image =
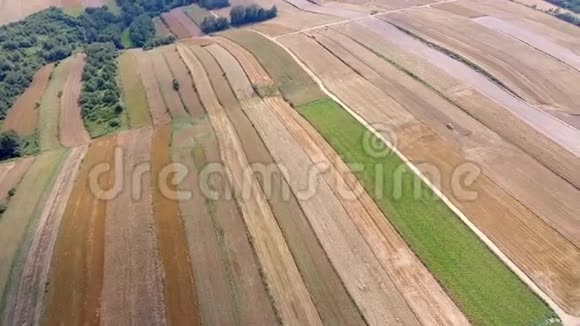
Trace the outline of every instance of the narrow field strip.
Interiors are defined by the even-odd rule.
[[[159,252],[165,277],[163,285],[164,289],[166,317],[168,324],[177,325],[201,325],[198,301],[196,297],[195,282],[191,264],[189,257],[187,241],[180,216],[179,205],[175,198],[169,198],[170,193],[175,193],[176,189],[169,179],[172,169],[167,165],[172,162],[170,156],[171,134],[171,125],[166,125],[154,130],[153,134],[151,152],[151,181],[154,218],[158,236]]]
[[[201,104],[193,83],[191,76],[180,56],[175,45],[162,48],[161,50],[174,77],[174,79],[178,81],[179,89],[179,95],[186,109],[193,119],[201,118],[205,113]]]
[[[54,64],[49,64],[42,67],[36,72],[30,85],[25,92],[21,94],[7,113],[6,117],[2,126],[4,131],[13,130],[20,135],[24,136],[32,134],[38,128],[38,110],[37,103],[40,104],[40,100],[48,85],[50,76],[54,68]]]
[[[86,129],[81,115],[81,108],[79,103],[79,99],[82,83],[81,79],[85,63],[85,54],[78,54],[72,57],[68,76],[63,88],[60,106],[59,125],[59,136],[61,144],[66,147],[75,147],[90,142],[91,138]]]
[[[169,11],[171,12],[165,13],[163,13],[162,16],[168,27],[175,36],[179,39],[183,39],[188,38],[191,36],[189,31],[187,27],[183,25],[181,21],[175,16],[173,12]]]
[[[204,34],[201,30],[199,26],[187,15],[183,12],[183,8],[179,7],[180,8],[175,8],[171,10],[171,14],[184,26],[187,31],[189,37],[201,36]]]
[[[173,35],[172,33],[167,26],[159,17],[155,17],[153,20],[155,28],[156,36],[157,37],[165,37]]]
[[[342,284],[340,279],[315,235],[295,196],[291,191],[282,173],[250,121],[238,105],[229,105],[225,111],[237,132],[249,162],[253,169],[258,181],[266,193],[274,215],[283,233],[298,267],[322,320],[326,324],[334,324],[361,325],[365,324],[363,318]],[[217,66],[216,61],[202,60],[220,101],[231,92],[221,70]],[[208,49],[221,65],[227,65],[226,71],[230,72],[237,66],[232,64],[232,59],[220,46],[212,45]],[[263,86],[274,84],[268,76],[262,69],[262,74],[256,77]],[[251,86],[246,82],[245,86],[237,87],[238,90],[246,88],[240,93],[252,95]],[[254,71],[259,71],[261,67],[256,61],[253,66]],[[244,78],[237,78],[237,85],[244,85]],[[269,173],[265,175],[259,167],[266,167]],[[243,76],[243,71],[235,70],[239,76]],[[231,72],[227,77],[233,77]],[[218,86],[223,83],[227,85]]]
[[[129,124],[132,129],[140,128],[151,124],[151,119],[149,111],[149,106],[146,93],[142,82],[139,76],[139,63],[137,62],[138,58],[134,54],[135,50],[129,50],[122,53],[119,57],[118,61],[121,87],[123,94],[122,98],[127,110],[129,120]]]
[[[44,93],[42,96],[39,109],[39,120],[38,124],[39,128],[40,146],[42,150],[47,150],[59,148],[61,146],[59,140],[59,120],[61,101],[62,92],[67,79],[72,61],[71,57],[59,62],[52,73],[52,76]]]
[[[29,168],[33,163],[35,159],[34,157],[26,157],[28,158],[21,159],[10,164],[10,168],[5,171],[6,172],[2,171],[0,181],[0,203],[2,203],[9,197],[9,193],[16,187]]]
[[[106,136],[91,143],[87,153],[81,165],[63,216],[55,244],[49,272],[49,279],[46,291],[46,300],[41,324],[54,325],[70,324],[81,325],[96,325],[100,323],[100,314],[103,274],[104,250],[104,243],[107,203],[102,198],[113,185],[115,176],[113,171],[116,136]]]
[[[157,82],[155,75],[154,69],[152,69],[153,64],[149,54],[139,50],[137,50],[133,53],[137,59],[138,65],[138,70],[140,74],[142,84],[145,90],[150,114],[152,121],[154,125],[162,125],[167,123],[171,120],[171,116],[170,116]]]
[[[173,86],[174,77],[168,67],[167,62],[160,49],[155,49],[147,52],[150,56],[151,61],[153,64],[153,68],[155,72],[156,79],[164,101],[173,119],[183,118],[187,116],[187,113],[177,90]]]
[[[198,297],[204,322],[209,324],[213,321],[219,324],[229,321],[244,325],[274,325],[278,323],[264,283],[261,278],[249,240],[246,235],[242,217],[233,198],[225,193],[231,189],[223,177],[216,175],[204,180],[198,174],[209,164],[220,164],[218,145],[208,120],[204,119],[195,121],[195,125],[181,124],[175,126],[173,149],[174,162],[183,163],[189,170],[189,174],[184,181],[182,190],[189,191],[193,194],[191,198],[180,202],[181,212],[189,242],[191,259],[197,276]],[[219,198],[208,198],[199,186],[201,182],[207,183],[218,194]]]
[[[283,50],[273,45],[264,37],[258,34],[243,30],[227,31],[221,35],[234,41],[255,54],[258,60],[268,73],[276,82],[277,86],[281,91],[286,99],[296,106],[311,102],[323,96],[323,94],[306,73],[300,69],[296,69],[291,59],[285,54]]]
[[[200,191],[198,173],[194,162],[193,149],[196,141],[193,137],[194,130],[190,124],[174,124],[178,129],[173,132],[172,141],[172,161],[184,165],[188,170],[187,176],[178,186],[179,191],[189,192],[191,196],[186,200],[180,200],[179,205],[184,229],[188,242],[189,256],[192,264],[202,324],[207,325],[215,325],[219,324],[232,325],[239,321],[234,293],[230,293],[230,281],[227,274],[226,265],[212,216],[210,214],[210,208],[205,197]]]
[[[277,310],[283,323],[319,325],[322,323],[285,241],[281,231],[278,226],[263,193],[254,177],[243,172],[249,164],[233,127],[216,98],[204,69],[191,51],[183,46],[177,46],[194,78],[202,102],[208,113],[220,145],[220,151],[222,159],[226,165],[226,171],[232,184],[245,221],[267,282],[270,293],[274,299]],[[250,196],[243,196],[244,190],[250,190]]]
[[[7,210],[0,219],[0,291],[2,298],[0,305],[0,315],[5,316],[13,293],[17,287],[23,268],[25,257],[33,237],[34,231],[59,169],[66,156],[64,151],[46,151],[36,158],[18,185],[15,194],[11,199]]]
[[[326,182],[317,178],[315,192],[308,198],[301,198],[300,203],[320,241],[347,289],[369,324],[383,324],[403,319],[406,324],[419,323],[382,268],[350,220],[347,213]],[[224,69],[233,88],[242,102],[242,107],[255,126],[278,163],[283,165],[288,174],[287,179],[292,190],[299,194],[305,189],[309,189],[304,182],[308,179],[305,173],[311,173],[317,160],[311,160],[292,136],[273,113],[280,104],[285,102],[280,98],[266,98],[263,102],[252,93],[252,87],[242,69],[232,56],[221,47],[213,45],[213,51]],[[382,284],[379,288],[370,290],[371,284]],[[360,291],[361,287],[366,289],[364,294]],[[355,251],[358,256],[350,256]],[[280,150],[283,146],[287,151]]]
[[[166,324],[163,291],[163,272],[158,250],[157,236],[153,217],[151,187],[151,177],[145,169],[150,162],[151,148],[151,129],[147,127],[136,130],[122,132],[117,135],[117,148],[122,151],[125,175],[116,176],[118,184],[122,186],[122,191],[108,202],[104,239],[104,258],[102,295],[100,314],[102,323],[108,325],[128,325],[134,323],[140,325],[151,323],[158,325]],[[137,181],[135,173],[140,173]]]
[[[11,303],[4,319],[6,324],[21,325],[40,324],[44,305],[50,264],[54,247],[60,224],[78,172],[79,167],[88,149],[88,145],[72,148],[56,180],[44,207],[37,227],[24,263],[23,270],[14,292],[9,300]]]

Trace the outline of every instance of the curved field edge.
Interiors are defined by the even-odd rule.
[[[61,150],[44,152],[36,158],[16,187],[16,192],[10,203],[6,212],[0,219],[0,263],[0,290],[1,294],[0,309],[0,315],[4,317],[8,304],[7,299],[17,285],[23,267],[25,255],[32,240],[33,234],[51,189],[58,176],[58,172],[61,168],[69,152]]]
[[[471,321],[477,324],[515,324],[542,323],[552,319],[555,314],[468,229],[442,201],[423,198],[435,198],[434,194],[417,199],[414,194],[416,177],[400,158],[392,154],[384,158],[371,156],[365,151],[364,142],[379,144],[380,140],[368,132],[365,127],[358,122],[337,104],[329,99],[322,99],[299,107],[298,111],[313,125],[346,162],[359,164],[365,168],[355,174],[364,187],[412,249],[466,314]],[[394,193],[395,181],[393,177],[401,167],[405,165],[402,182],[401,192],[397,197]],[[430,193],[426,185],[421,188]]]
[[[395,170],[404,165],[402,160],[393,155],[383,159],[370,157],[364,150],[362,139],[369,136],[367,130],[336,103],[320,96],[318,100],[298,106],[298,111],[312,124],[347,163],[362,163],[365,168],[357,177],[404,239],[470,320],[478,324],[522,324],[549,321],[556,321],[554,312],[494,255],[441,200],[414,200],[412,185],[416,177],[406,166],[402,197],[395,200],[392,194],[394,181],[390,178],[378,183],[375,167],[381,167],[385,176],[392,176]],[[254,54],[263,67],[273,78],[285,97],[292,95],[282,86],[288,73],[280,72],[280,66],[289,71],[302,70],[285,51],[275,51],[280,48],[263,36],[256,33],[245,32],[235,33],[228,32],[222,35],[241,45]],[[277,61],[269,60],[270,53],[279,53],[282,58]],[[377,198],[375,189],[382,186],[383,196]],[[306,86],[314,83],[309,76]],[[280,60],[286,64],[280,65]]]

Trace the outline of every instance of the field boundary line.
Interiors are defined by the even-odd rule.
[[[513,262],[474,224],[470,221],[468,217],[459,210],[459,209],[403,154],[370,124],[344,103],[334,94],[327,89],[319,78],[290,50],[275,39],[261,32],[251,29],[255,32],[275,43],[286,51],[308,75],[312,78],[325,94],[337,103],[360,123],[368,129],[402,160],[441,200],[446,204],[493,253],[537,295],[547,303],[562,320],[565,325],[578,325],[580,322],[580,318],[567,313],[561,308],[545,293]]]

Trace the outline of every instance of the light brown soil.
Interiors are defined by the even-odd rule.
[[[308,220],[302,211],[295,196],[291,191],[282,173],[275,163],[250,121],[242,111],[239,102],[227,107],[226,113],[234,125],[242,143],[249,162],[253,167],[258,181],[263,188],[278,222],[319,313],[324,323],[329,324],[335,324],[360,325],[364,324],[362,317],[346,291],[309,224]],[[216,65],[215,61],[202,60],[216,91],[219,100],[229,97],[228,93],[232,92],[223,76],[222,69],[211,69]],[[217,45],[208,47],[220,64],[228,66],[229,78],[234,71],[239,77],[244,74],[239,65],[233,61],[231,55]],[[255,58],[244,49],[237,53],[244,57],[249,71],[256,72],[262,70]],[[246,78],[237,77],[237,90],[245,88],[239,95],[251,93],[252,87]],[[271,79],[264,71],[262,75],[253,74],[252,84],[264,86],[264,82]],[[259,167],[267,167],[271,173],[266,174]],[[234,81],[230,78],[230,83],[234,86]]]
[[[572,51],[538,34],[529,31],[507,21],[492,17],[482,17],[472,20],[488,28],[504,33],[522,41],[539,50],[580,71],[580,56]]]
[[[78,325],[98,325],[100,321],[100,302],[102,291],[105,223],[106,217],[106,201],[98,199],[90,188],[91,170],[101,163],[108,164],[112,169],[114,162],[114,149],[116,142],[116,136],[109,136],[92,142],[81,166],[74,184],[72,193],[68,202],[57,237],[51,262],[44,314],[42,323],[53,325],[73,324]],[[97,178],[99,189],[109,189],[113,184],[113,175],[111,171],[106,171]]]
[[[183,127],[175,132],[173,145],[175,161],[184,164],[190,173],[182,183],[181,190],[190,191],[194,194],[190,199],[180,202],[183,220],[189,242],[190,254],[196,276],[203,320],[206,324],[237,323],[244,325],[275,325],[277,321],[264,284],[262,280],[244,227],[242,218],[235,202],[226,191],[231,189],[222,176],[214,175],[202,180],[198,175],[208,162],[220,164],[218,145],[206,118],[195,121],[195,126]],[[221,196],[216,201],[206,197],[199,186],[201,181],[207,184]]]
[[[330,171],[320,171],[337,196],[345,198],[342,203],[346,210],[371,249],[397,288],[421,323],[425,325],[468,325],[467,319],[408,246],[378,208],[372,199],[363,189],[348,167],[321,136],[317,133],[309,123],[283,101],[278,100],[276,105],[271,106],[279,119],[293,135],[296,140],[301,143],[313,161],[326,163],[330,167]],[[351,201],[347,198],[357,198]]]
[[[566,310],[574,314],[578,313],[578,294],[574,285],[577,281],[577,271],[580,254],[575,246],[566,240],[508,193],[494,183],[484,171],[470,188],[479,195],[476,201],[466,201],[455,198],[450,181],[443,182],[441,187],[444,194],[515,263],[544,291]],[[314,41],[306,37],[284,38],[284,43],[292,49],[324,82],[329,89],[367,121],[380,122],[397,132],[398,146],[399,150],[414,162],[429,162],[438,168],[441,174],[441,180],[452,180],[451,175],[455,167],[464,162],[458,153],[426,126],[418,122],[397,124],[400,120],[394,119],[391,115],[399,111],[398,104],[390,104],[390,113],[375,109],[378,103],[388,103],[387,96],[367,81],[356,81],[362,78],[353,73],[346,73],[343,69],[337,71],[342,64],[337,60],[332,60],[315,46]],[[317,67],[329,64],[337,74],[342,74],[342,78],[337,78],[335,74],[329,74]]]
[[[313,194],[311,198],[299,198],[301,204],[322,244],[349,292],[360,308],[362,313],[370,323],[387,323],[394,318],[405,321],[412,324],[417,321],[392,283],[354,226],[349,220],[347,212],[343,210],[338,197],[330,193],[332,186],[319,179],[315,186],[318,191]],[[272,113],[256,112],[267,110],[276,111],[277,107],[281,105],[289,106],[279,97],[267,98],[263,102],[250,94],[252,87],[240,66],[231,55],[219,47],[213,46],[212,52],[219,60],[234,90],[239,91],[235,94],[242,100],[242,107],[259,132],[273,154],[276,150],[271,143],[279,141],[277,148],[284,147],[295,149],[294,154],[300,158],[305,152],[294,147],[299,144],[284,128]],[[295,165],[290,158],[281,159],[278,155],[278,163],[283,165],[289,173],[287,180],[294,191],[298,193],[307,188],[305,174],[310,173],[313,168],[312,163],[320,160],[314,157]],[[382,284],[382,289],[375,291],[367,291],[364,296],[360,291],[359,282],[377,282]],[[265,121],[279,132],[276,134],[269,134],[263,128]],[[324,225],[324,231],[317,225],[318,221],[313,221],[314,216],[318,219],[325,220]],[[349,257],[348,250],[356,251],[359,257]],[[298,165],[304,175],[291,174],[298,171]],[[256,120],[255,114],[260,114],[263,120]],[[386,306],[390,307],[388,315],[384,312]],[[357,259],[363,259],[364,263],[357,263]],[[348,265],[357,265],[362,267],[352,268]],[[332,220],[325,219],[332,215]],[[300,182],[302,187],[296,187]],[[312,210],[316,206],[316,213]],[[274,140],[269,142],[266,138]],[[345,264],[348,259],[349,263]]]
[[[179,19],[171,12],[167,13],[162,14],[163,19],[164,18],[167,25],[173,34],[179,39],[190,38],[191,36],[189,31],[187,27],[183,25]]]
[[[169,114],[158,84],[154,71],[152,68],[152,61],[149,54],[142,51],[135,51],[134,53],[139,63],[139,69],[141,76],[141,80],[146,92],[149,108],[154,125],[161,125],[170,121],[171,117]]]
[[[40,323],[45,301],[45,291],[48,280],[49,269],[53,251],[60,224],[78,172],[79,167],[87,151],[88,145],[74,148],[66,160],[47,200],[24,263],[23,272],[18,283],[17,289],[10,301],[10,306],[5,320],[11,321],[13,325],[31,325]]]
[[[184,26],[187,31],[189,37],[193,37],[200,36],[204,34],[196,24],[183,12],[182,8],[176,8],[171,10],[170,14]]]
[[[153,19],[154,24],[156,33],[156,36],[160,37],[164,37],[168,36],[173,35],[165,23],[163,23],[159,17],[157,17]]]
[[[165,103],[173,119],[182,118],[188,116],[188,115],[184,107],[178,92],[173,87],[173,82],[174,78],[160,49],[156,49],[148,52],[153,66],[159,87]]]
[[[9,172],[15,165],[17,161],[11,161],[7,162],[4,162],[0,164],[0,182],[4,179]]]
[[[36,103],[40,103],[40,100],[48,84],[50,74],[52,73],[54,67],[51,63],[44,66],[35,74],[31,84],[24,93],[20,95],[12,107],[7,113],[3,126],[3,131],[12,130],[23,136],[32,134],[36,130],[38,122],[38,115]]]
[[[204,113],[203,107],[201,104],[193,83],[192,77],[188,72],[187,68],[183,62],[175,46],[164,47],[162,50],[168,65],[174,77],[179,83],[179,93],[185,107],[193,119],[200,118]]]
[[[61,103],[61,111],[59,117],[59,135],[61,143],[66,147],[75,147],[90,142],[91,138],[85,128],[81,114],[81,109],[78,102],[82,85],[81,79],[85,63],[85,54],[78,54],[72,59],[68,76],[62,92]]]
[[[580,153],[580,135],[577,130],[564,124],[547,113],[519,100],[471,69],[413,39],[391,26],[376,19],[361,22],[365,25],[349,24],[336,29],[358,41],[412,73],[441,93],[458,102],[458,104],[476,118],[485,123],[487,127],[497,132],[503,137],[509,140],[575,186],[580,188],[580,175],[572,171],[579,163],[575,153]],[[480,103],[475,107],[456,96],[465,90],[478,95],[489,105],[481,105],[479,98],[471,99],[472,103]],[[503,126],[505,120],[514,121],[514,127],[524,132],[517,133]],[[542,140],[540,141],[526,141],[527,137]],[[488,112],[490,103],[494,113]],[[556,153],[564,153],[555,157]],[[448,72],[453,70],[453,76]]]
[[[532,104],[548,105],[572,112],[580,113],[580,108],[576,107],[580,100],[580,94],[574,85],[580,84],[580,72],[569,66],[509,36],[484,27],[468,19],[429,8],[415,10],[388,15],[384,18],[461,55],[479,65],[504,83],[517,94]]]
[[[149,171],[144,171],[144,175],[134,175],[143,165],[150,163],[151,135],[151,128],[143,128],[136,130],[123,132],[117,135],[117,148],[122,150],[124,171],[124,175],[117,176],[119,185],[123,187],[121,192],[107,203],[107,222],[105,226],[105,236],[103,284],[100,316],[102,325],[124,325],[135,324],[142,325],[150,323],[158,325],[165,323],[165,316],[163,290],[163,271],[161,267],[151,201],[151,185]],[[136,187],[135,181],[139,181]]]
[[[203,67],[195,57],[192,52],[183,46],[177,46],[194,78],[202,102],[207,110],[220,145],[221,156],[226,166],[226,172],[231,182],[245,222],[268,285],[269,292],[273,298],[280,317],[283,323],[290,323],[318,325],[322,323],[282,234],[263,193],[255,178],[251,175],[245,172],[248,167],[248,161],[235,130],[215,96]]]
[[[466,160],[475,162],[499,185],[524,204],[545,221],[573,242],[580,245],[580,230],[576,230],[573,226],[580,222],[580,218],[573,212],[580,211],[580,191],[539,163],[533,158],[503,139],[467,114],[412,78],[347,37],[334,31],[324,31],[316,34],[317,41],[336,56],[399,103],[403,108],[430,127],[449,144],[456,148]],[[453,131],[448,128],[449,124],[454,126]],[[528,178],[532,174],[536,178]]]
[[[201,325],[198,301],[196,296],[194,275],[189,257],[187,241],[180,216],[179,206],[177,201],[168,197],[167,191],[175,192],[176,188],[168,178],[175,172],[167,165],[171,163],[169,147],[171,140],[171,128],[169,124],[154,130],[151,152],[152,161],[151,166],[151,184],[153,188],[153,210],[158,237],[159,251],[165,277],[163,285],[167,323],[174,325]]]
[[[8,196],[10,191],[15,188],[34,161],[34,157],[29,157],[20,160],[10,165],[9,169],[2,173],[3,176],[0,179],[0,203],[4,201]]]
[[[461,5],[461,4],[453,2],[443,3],[434,5],[431,7],[441,10],[449,12],[453,14],[458,15],[465,17],[472,18],[486,16],[486,14],[478,11]]]

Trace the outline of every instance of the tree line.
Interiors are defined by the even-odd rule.
[[[200,27],[205,34],[224,30],[230,27],[230,25],[234,26],[238,26],[251,23],[264,21],[273,18],[277,16],[277,8],[274,4],[270,9],[266,9],[256,4],[246,6],[240,5],[232,7],[230,11],[230,20],[224,17],[220,17],[208,16],[203,19]]]

